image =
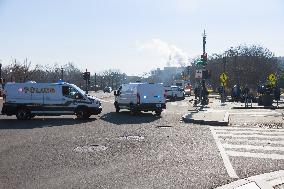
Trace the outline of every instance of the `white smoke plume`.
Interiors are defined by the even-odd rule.
[[[167,62],[165,62],[166,66],[183,66],[188,65],[188,56],[186,52],[176,46],[177,45],[170,44],[160,39],[152,39],[151,41],[143,44],[139,44],[138,42],[138,47],[141,49],[152,52],[152,53],[156,53],[164,59],[167,59]]]

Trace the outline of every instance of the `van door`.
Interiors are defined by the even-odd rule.
[[[68,113],[74,112],[74,111],[78,105],[79,104],[83,101],[85,101],[85,99],[84,97],[78,90],[71,86],[62,86],[62,110],[66,111],[64,112],[70,112]]]
[[[162,85],[154,84],[144,84],[139,86],[139,92],[141,99],[141,103],[165,103],[164,92],[164,87]]]
[[[127,85],[122,85],[119,91],[118,102],[120,106],[127,106],[129,103],[128,95],[127,93],[127,89],[130,87]]]

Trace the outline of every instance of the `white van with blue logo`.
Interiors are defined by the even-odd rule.
[[[92,96],[88,95],[76,85],[63,82],[55,83],[44,83],[28,82],[26,83],[9,83],[5,84],[4,90],[2,114],[10,116],[16,115],[17,119],[21,120],[25,120],[33,118],[34,116],[41,115],[55,116],[60,115],[71,115],[75,114],[79,119],[83,119],[88,118],[92,115],[100,114],[102,110],[101,103],[98,99]]]
[[[115,98],[114,107],[115,105],[116,112],[119,112],[121,108],[122,109],[128,109],[132,115],[135,115],[141,111],[152,111],[156,113],[156,115],[161,115],[161,113],[165,108],[166,110],[165,97],[165,90],[163,85],[158,83],[132,83],[128,84],[122,84],[118,90],[114,92]]]

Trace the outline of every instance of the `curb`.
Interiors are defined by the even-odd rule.
[[[190,123],[203,125],[218,126],[228,126],[229,122],[229,114],[227,111],[224,116],[224,117],[223,121],[219,121],[207,120],[198,120],[191,118],[186,118],[186,115],[182,116],[182,121],[186,123]]]

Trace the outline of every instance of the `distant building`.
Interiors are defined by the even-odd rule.
[[[165,84],[163,85],[172,85],[174,80],[182,78],[181,77],[181,75],[185,68],[186,67],[164,67],[164,69],[163,70],[159,68],[156,69],[151,71],[151,76],[147,79],[150,80],[152,82],[160,82]]]

